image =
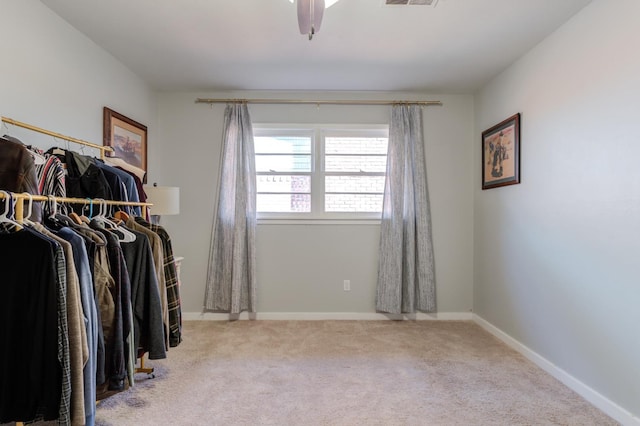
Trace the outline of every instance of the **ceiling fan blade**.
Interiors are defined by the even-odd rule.
[[[325,4],[324,0],[297,0],[297,8],[299,29],[301,34],[318,33],[322,21]]]

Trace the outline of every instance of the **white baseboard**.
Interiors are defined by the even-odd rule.
[[[493,325],[476,314],[472,314],[473,319],[476,323],[547,372],[580,395],[592,404],[611,417],[615,420],[626,426],[640,426],[640,419],[582,382],[548,360]]]
[[[448,312],[429,314],[421,313],[401,315],[392,315],[376,313],[323,312],[260,312],[253,314],[244,312],[237,316],[231,316],[225,313],[195,312],[184,312],[183,317],[184,321],[197,320],[226,321],[231,319],[238,320],[246,320],[250,319],[259,320],[472,320],[473,316],[471,312]]]

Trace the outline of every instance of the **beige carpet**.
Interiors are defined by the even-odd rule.
[[[99,403],[96,425],[448,425],[608,425],[616,423],[565,386],[473,323],[465,321],[260,321],[217,322],[193,321],[185,323],[183,344],[169,351],[168,360],[147,362],[156,369],[156,378],[148,379],[141,374],[135,387]]]

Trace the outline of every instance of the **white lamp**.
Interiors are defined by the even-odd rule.
[[[150,208],[152,218],[151,223],[159,223],[159,216],[166,215],[176,215],[180,213],[180,191],[179,187],[158,186],[155,182],[153,186],[147,185],[144,186],[144,190],[147,195],[147,202],[154,204]]]

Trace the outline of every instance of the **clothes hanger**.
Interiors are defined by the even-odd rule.
[[[67,214],[67,215],[75,224],[79,224],[80,225],[84,223],[80,216],[76,213],[72,211],[72,212]]]
[[[82,216],[81,216],[76,213],[70,208],[68,208],[67,211],[66,216],[75,224],[81,225],[85,223],[88,223],[89,221],[86,217]]]
[[[12,194],[4,190],[0,190],[5,196],[5,203],[4,210],[0,216],[0,223],[3,223],[15,226],[17,230],[22,229],[22,225],[14,220],[13,216],[15,209],[15,199]]]
[[[28,146],[28,151],[32,158],[33,158],[35,166],[36,165],[40,165],[46,163],[47,159],[42,155],[38,152],[35,150],[38,149],[33,146]]]
[[[105,222],[113,227],[113,229],[117,231],[123,235],[118,239],[122,242],[132,242],[136,240],[136,236],[131,232],[123,226],[117,226],[119,225],[107,218],[106,213],[107,215],[108,207],[106,201],[102,199],[101,208],[101,219]]]
[[[58,230],[63,227],[71,226],[72,221],[69,217],[64,214],[60,213],[58,203],[55,196],[47,195],[47,204],[48,208],[46,210],[50,213],[44,218],[43,225],[44,225],[51,230]]]
[[[58,214],[58,205],[57,201],[54,196],[50,195],[47,196],[50,214],[46,217],[49,221],[57,226],[61,226],[63,225],[59,219]]]
[[[84,213],[85,209],[88,206],[86,205],[83,206],[82,211],[83,214],[78,216],[76,213],[76,215],[80,221],[80,224],[86,224],[88,225],[93,217],[93,200],[89,198],[85,198],[88,202],[89,208],[89,214],[88,218]]]
[[[114,215],[114,218],[122,221],[125,222],[129,220],[129,214],[122,210],[118,210]]]
[[[57,203],[57,201],[54,196],[49,195],[47,197],[52,208],[51,214],[49,216],[50,218],[54,218],[57,213],[58,208]]]
[[[47,201],[53,204],[53,210],[51,214],[46,219],[49,223],[42,223],[47,227],[51,227],[54,229],[75,225],[75,223],[67,213],[68,206],[63,203],[58,203],[54,196],[50,195],[46,195],[49,201]]]
[[[65,156],[66,154],[66,150],[62,148],[60,148],[60,142],[58,138],[54,137],[54,140],[56,144],[56,146],[51,149],[51,153],[52,155],[56,155]],[[68,148],[68,140],[67,142],[67,150]]]
[[[6,122],[2,121],[2,126],[4,129],[3,133],[2,131],[2,136],[0,136],[3,140],[7,140],[3,137],[5,136],[9,136],[11,135],[11,131],[9,127]]]
[[[43,156],[37,152],[30,149],[29,152],[32,157],[34,161],[34,164],[39,165],[46,163],[47,159]]]
[[[67,205],[63,203],[57,204],[57,202],[53,196],[48,196],[49,200],[55,202],[53,214],[48,219],[53,222],[56,226],[63,227],[68,226],[72,226],[79,223],[74,219],[68,211],[71,210]],[[76,217],[78,216],[72,212]]]
[[[98,201],[100,206],[100,210],[99,214],[94,218],[101,221],[112,229],[118,231],[123,237],[117,236],[121,242],[132,242],[136,240],[136,236],[134,234],[124,227],[120,227],[114,222],[107,218],[106,213],[107,215],[108,207],[106,200],[102,199],[97,199],[94,201]]]
[[[33,208],[32,210],[33,204],[33,195],[27,192],[24,192],[20,195],[23,195],[29,199],[27,212],[24,216],[23,219],[23,223],[29,226],[33,226],[34,222],[30,220],[30,218],[32,214]]]

